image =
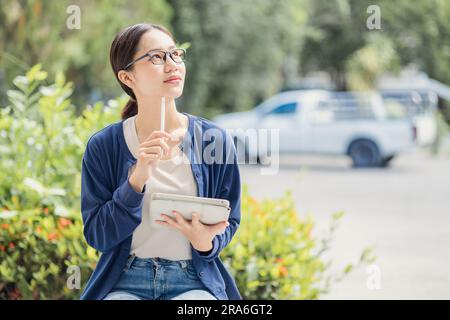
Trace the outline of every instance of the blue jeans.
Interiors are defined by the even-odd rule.
[[[103,300],[175,300],[183,299],[196,300],[217,300],[201,281],[193,264],[192,260],[169,260],[161,258],[141,258],[131,255],[118,281]]]

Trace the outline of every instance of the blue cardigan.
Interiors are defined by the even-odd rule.
[[[84,228],[84,236],[88,244],[101,253],[99,261],[82,294],[80,299],[102,299],[107,295],[118,280],[130,254],[133,230],[141,223],[141,205],[145,190],[141,193],[134,190],[128,182],[128,169],[137,161],[126,146],[122,120],[106,127],[92,135],[88,142],[82,161],[81,207]],[[241,214],[240,187],[240,176],[235,149],[231,136],[223,129],[206,119],[184,113],[189,119],[189,127],[180,148],[188,157],[198,189],[198,196],[229,199],[231,208],[229,224],[224,233],[214,236],[213,247],[209,252],[199,252],[191,246],[192,259],[200,279],[219,301],[229,299],[235,300],[242,299],[233,278],[223,265],[219,255],[232,239],[240,223]],[[209,158],[205,160],[205,154],[214,155],[212,164]]]

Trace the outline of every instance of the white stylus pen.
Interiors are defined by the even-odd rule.
[[[161,111],[160,126],[160,130],[163,131],[165,130],[165,97],[162,97],[161,102]]]

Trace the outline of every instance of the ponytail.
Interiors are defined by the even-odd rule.
[[[129,100],[123,109],[121,115],[122,120],[124,120],[133,116],[137,114],[138,112],[138,107],[137,102],[135,99],[131,98]]]

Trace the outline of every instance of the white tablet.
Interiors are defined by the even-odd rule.
[[[187,220],[192,220],[192,213],[198,213],[200,222],[207,224],[215,224],[228,220],[230,212],[229,200],[223,199],[198,197],[174,194],[160,193],[151,193],[150,210],[150,220],[153,227],[158,228],[164,227],[164,225],[158,224],[155,220],[162,220],[161,213],[163,213],[173,218],[176,217],[172,214],[172,210],[179,212]]]

